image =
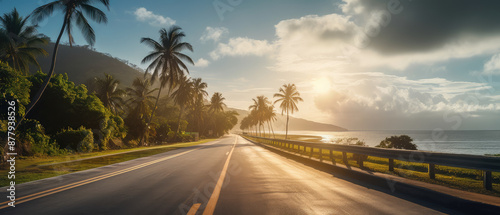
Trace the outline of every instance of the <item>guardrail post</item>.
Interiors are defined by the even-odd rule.
[[[435,179],[435,164],[429,164],[428,167],[428,171],[430,179]]]
[[[309,157],[310,159],[313,155],[314,149],[315,148],[311,147],[310,146],[311,150]]]
[[[320,162],[323,162],[323,158],[322,153],[323,149],[320,148],[319,150]]]
[[[389,171],[394,171],[394,159],[389,159]]]
[[[331,150],[329,150],[330,157],[330,161],[331,160],[333,165],[336,165],[336,162],[334,158],[333,157],[333,151]]]
[[[485,189],[488,190],[492,190],[492,172],[490,171],[483,171],[483,184]]]
[[[357,162],[360,168],[363,168],[363,161],[362,156],[358,154],[357,157],[358,155]]]
[[[343,161],[346,166],[349,166],[347,157],[347,153],[346,152],[342,152]]]

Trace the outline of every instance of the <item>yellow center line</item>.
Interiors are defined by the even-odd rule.
[[[190,209],[186,215],[195,215],[197,211],[201,205],[201,203],[196,203],[198,204],[194,204]]]
[[[218,141],[211,144],[208,144],[204,146],[166,157],[141,164],[121,170],[99,176],[76,182],[66,185],[39,192],[18,198],[16,200],[15,205],[19,204],[36,199],[53,194],[77,187],[87,184],[105,179],[114,176],[118,175],[138,169],[160,162],[173,158],[204,148],[207,146],[217,143]],[[6,208],[11,206],[7,205],[10,201],[0,203],[0,209]]]
[[[212,194],[203,213],[203,215],[211,215],[214,213],[215,207],[219,198],[223,183],[225,178],[229,163],[231,157],[237,142],[237,137],[235,137],[234,143],[229,154],[219,178]]]

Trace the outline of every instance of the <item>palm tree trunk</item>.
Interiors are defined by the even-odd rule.
[[[271,137],[271,130],[270,121],[269,120],[267,121],[268,129],[269,137]]]
[[[54,48],[51,65],[48,76],[45,79],[40,88],[34,97],[34,98],[26,110],[25,114],[24,115],[19,121],[16,127],[16,130],[18,127],[22,122],[28,114],[37,103],[40,99],[42,95],[49,83],[54,73],[55,66],[58,49],[59,43],[68,22],[69,17],[66,16],[64,20],[63,25],[56,41]]]
[[[286,128],[286,132],[285,139],[287,139],[288,130],[289,116],[289,112],[287,108],[287,119]]]
[[[273,135],[274,140],[276,138],[275,135],[273,127],[272,123],[273,124],[272,122],[271,124],[271,128]]]
[[[176,135],[179,133],[180,129],[180,122],[184,107],[182,105],[180,108],[180,111],[178,119],[178,126],[177,130]]]
[[[155,111],[157,107],[160,95],[162,88],[161,84],[160,86],[156,100],[155,105],[152,111],[151,115],[147,121],[146,124],[146,131],[145,129],[144,134],[141,138],[139,145],[143,145],[144,138],[146,137],[148,132],[149,132],[149,130],[148,128],[151,121],[153,117]]]

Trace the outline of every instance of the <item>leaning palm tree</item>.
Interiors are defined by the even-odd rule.
[[[91,5],[95,2],[102,3],[109,11],[109,0],[57,0],[41,6],[35,9],[30,16],[31,16],[34,22],[39,22],[50,16],[56,9],[62,11],[64,15],[63,24],[54,46],[51,65],[47,76],[43,82],[40,88],[29,105],[24,116],[25,116],[29,113],[39,100],[49,83],[54,73],[57,53],[60,40],[65,31],[66,31],[71,46],[74,42],[72,34],[72,30],[75,23],[80,29],[87,43],[93,46],[95,42],[95,34],[93,29],[90,25],[85,15],[97,23],[107,23],[107,18],[104,12]],[[24,119],[24,117],[18,122],[18,127]]]
[[[287,139],[288,130],[289,116],[290,112],[293,115],[294,111],[298,111],[297,103],[304,100],[300,97],[300,93],[297,90],[295,84],[285,84],[279,89],[279,93],[274,94],[274,97],[278,97],[278,99],[273,103],[276,103],[281,102],[280,107],[282,111],[282,116],[285,111],[287,115],[286,130],[285,140],[286,139]]]
[[[214,113],[222,112],[223,111],[225,106],[226,106],[224,102],[225,98],[221,96],[223,95],[222,94],[218,92],[215,92],[211,98],[211,100],[209,106],[209,112]]]
[[[119,80],[115,79],[109,74],[104,74],[105,78],[95,78],[95,87],[94,91],[105,107],[117,114],[118,109],[120,108],[123,103],[123,96],[125,95],[125,91],[121,89],[118,89],[120,82]]]
[[[141,38],[141,42],[154,49],[147,56],[143,58],[142,63],[146,63],[152,61],[146,70],[145,76],[151,72],[151,82],[154,82],[158,77],[160,80],[160,86],[154,107],[147,123],[148,126],[153,117],[158,104],[159,99],[162,88],[169,84],[169,90],[173,89],[175,84],[181,77],[185,75],[184,72],[189,73],[189,70],[182,60],[184,60],[194,65],[194,61],[188,56],[182,53],[185,49],[193,51],[192,45],[181,40],[185,35],[178,26],[172,26],[167,30],[163,28],[159,31],[160,35],[159,41],[149,38]]]
[[[29,17],[24,18],[20,16],[15,7],[12,12],[4,14],[0,19],[0,60],[7,62],[11,67],[26,74],[29,72],[29,65],[31,64],[36,66],[40,71],[41,69],[36,57],[40,55],[48,55],[46,51],[41,46],[46,45],[50,39],[41,34],[37,34],[36,25],[32,26],[27,26],[27,21]]]
[[[178,123],[177,134],[180,130],[180,122],[185,106],[193,102],[194,101],[193,94],[193,84],[189,78],[185,76],[179,80],[179,81],[177,89],[173,94],[174,100],[175,103],[180,106],[180,111],[178,119]]]

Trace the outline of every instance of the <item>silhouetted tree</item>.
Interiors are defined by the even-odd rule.
[[[386,148],[407,149],[410,150],[417,150],[417,146],[413,143],[413,139],[407,135],[402,135],[398,136],[393,136],[385,138],[385,140],[381,141],[379,145],[375,147]]]
[[[274,97],[278,97],[278,98],[274,103],[282,102],[280,103],[280,107],[282,110],[282,116],[285,111],[287,115],[286,130],[286,134],[285,139],[287,139],[288,129],[289,117],[289,113],[294,113],[294,111],[298,111],[297,103],[304,100],[300,97],[300,93],[297,90],[295,84],[285,84],[279,89],[279,93],[274,94]]]

